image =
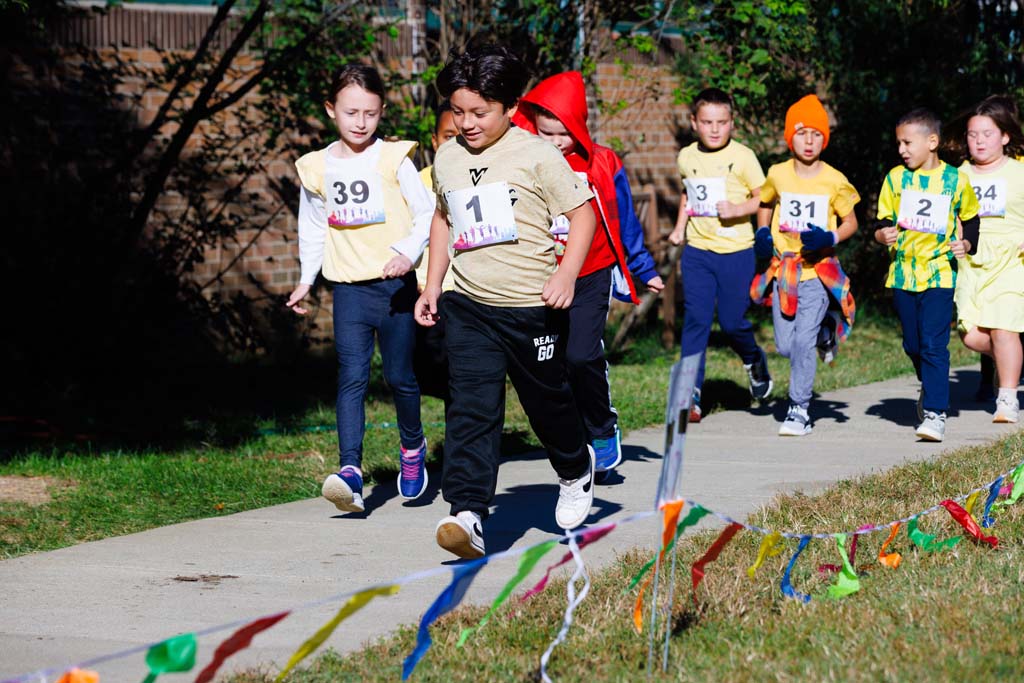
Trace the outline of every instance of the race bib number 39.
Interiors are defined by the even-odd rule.
[[[385,222],[385,214],[380,176],[376,172],[361,170],[358,174],[344,170],[331,170],[325,177],[326,202],[325,207],[329,226],[333,228],[348,228]]]
[[[688,216],[705,217],[718,217],[717,203],[726,200],[726,179],[722,177],[705,177],[703,178],[685,178],[684,181],[687,197],[686,211]]]
[[[453,249],[458,251],[518,240],[518,234],[510,196],[510,188],[505,181],[446,192],[445,197],[448,205],[454,233]]]
[[[899,226],[908,230],[933,234],[945,234],[947,229],[948,221],[952,198],[948,195],[927,193],[915,190],[905,190],[902,193],[897,221]]]
[[[1006,213],[1007,191],[1006,180],[1001,178],[979,182],[976,178],[973,188],[980,205],[979,217],[1004,217]]]
[[[829,230],[828,195],[819,195],[801,194],[780,192],[779,209],[780,216],[779,229],[784,232],[806,232],[813,226]]]

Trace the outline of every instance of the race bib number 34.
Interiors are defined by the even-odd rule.
[[[457,251],[472,249],[484,246],[514,241],[519,239],[510,196],[510,188],[505,181],[494,183],[447,192],[445,196],[448,205],[454,233],[453,249]]]
[[[325,207],[329,226],[333,228],[348,228],[385,222],[385,214],[381,181],[378,173],[361,170],[358,174],[341,170],[331,170],[325,177],[326,202]]]
[[[897,221],[899,226],[908,230],[933,234],[945,234],[947,229],[948,221],[952,198],[948,195],[927,193],[915,190],[905,190],[902,193]]]
[[[1006,213],[1007,191],[1006,180],[1002,178],[979,182],[976,178],[973,188],[980,205],[979,217],[1004,217]]]
[[[784,232],[806,232],[813,226],[829,230],[828,196],[823,195],[801,194],[782,192],[780,196],[779,210],[780,216],[779,229]]]
[[[686,211],[688,216],[705,217],[718,217],[717,203],[726,200],[726,179],[722,177],[706,177],[702,178],[684,178],[684,183],[687,195]]]

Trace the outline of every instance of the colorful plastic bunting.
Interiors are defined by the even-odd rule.
[[[579,547],[574,537],[569,535],[568,540],[570,551],[576,563],[576,570],[567,583],[567,592],[568,604],[564,616],[562,625],[556,637],[542,655],[540,662],[540,675],[543,683],[553,683],[547,673],[547,665],[554,648],[564,641],[573,622],[573,612],[589,593],[591,584],[589,575],[586,570]],[[581,578],[584,580],[584,585],[577,595],[575,582]]]
[[[746,570],[749,578],[753,579],[757,571],[763,564],[768,557],[774,557],[780,555],[783,549],[779,546],[782,538],[781,534],[777,531],[773,531],[763,537],[759,547],[755,562]]]
[[[842,564],[835,583],[827,589],[827,596],[834,599],[838,599],[859,591],[861,587],[859,579],[853,565],[855,554],[856,534],[851,542],[849,555],[846,548],[846,534],[839,534],[835,537]]]
[[[940,503],[950,514],[976,541],[987,543],[994,549],[998,546],[998,539],[993,536],[987,536],[983,535],[980,528],[975,520],[967,511],[952,500],[947,499]]]
[[[662,505],[661,509],[663,513],[662,546],[652,561],[648,563],[634,579],[634,582],[648,570],[650,566],[661,560],[667,550],[673,547],[679,531],[678,520],[684,501],[671,501]],[[643,619],[644,597],[647,587],[651,584],[654,575],[650,575],[643,583],[637,596],[633,612],[634,626],[638,633],[642,633],[643,627]]]
[[[195,683],[207,683],[212,680],[224,661],[233,654],[248,647],[255,635],[273,626],[290,614],[290,610],[267,617],[259,619],[239,629],[217,647],[212,660],[200,673],[197,677]]]
[[[57,679],[56,683],[99,683],[100,677],[98,673],[94,671],[73,668],[63,674]]]
[[[791,582],[791,572],[799,556],[803,551],[811,540],[811,536],[801,536],[797,549],[789,561],[783,575],[780,586],[783,594],[787,597],[800,600],[806,603],[810,601],[811,597],[794,589]]]
[[[1010,505],[1016,503],[1024,493],[1024,463],[1019,464],[1010,476],[1010,489],[1006,500],[997,502],[994,506],[1001,507]]]
[[[543,578],[533,587],[522,596],[521,601],[525,601],[544,590],[550,577],[552,571],[573,559],[572,552],[567,552],[558,562],[548,567]],[[577,539],[578,548],[581,549],[601,539],[613,530],[617,524],[611,524],[606,526],[585,530]]]
[[[998,497],[1003,481],[1004,477],[1000,476],[991,484],[982,515],[981,526],[985,528],[989,528],[995,524],[995,520],[990,514],[993,505]]]
[[[743,526],[734,522],[727,526],[704,554],[691,567],[692,590],[694,602],[697,603],[697,588],[705,576],[705,568],[707,564],[716,560],[723,549],[730,542],[737,532],[741,530]]]
[[[962,540],[961,536],[952,537],[938,542],[935,534],[928,534],[920,530],[917,523],[917,518],[912,518],[907,525],[908,536],[913,543],[924,550],[930,552],[935,552],[947,550],[953,548]]]
[[[879,550],[878,561],[885,566],[894,569],[898,568],[901,562],[902,558],[901,554],[897,552],[888,553],[884,552],[896,537],[901,524],[897,522],[893,524],[889,535]]]
[[[196,636],[192,633],[187,633],[166,640],[153,646],[148,651],[145,658],[149,673],[142,683],[151,683],[157,679],[160,674],[190,671],[194,666],[197,647]]]
[[[975,491],[970,494],[967,498],[963,507],[968,514],[973,516],[973,510],[976,503],[980,495],[980,491]]]
[[[349,598],[332,619],[325,624],[312,636],[304,642],[292,656],[275,679],[275,683],[280,683],[293,668],[314,651],[333,633],[340,623],[362,608],[376,597],[384,595],[394,595],[399,591],[400,585],[389,585],[365,590]]]
[[[673,539],[665,550],[669,552],[686,529],[695,525],[705,516],[711,512],[698,504],[694,504],[690,509],[686,517],[677,525],[676,532]],[[629,584],[623,592],[628,592],[637,585],[644,576],[654,565],[658,557],[658,553],[641,568],[641,569],[631,580]]]

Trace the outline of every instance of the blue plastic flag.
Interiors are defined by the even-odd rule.
[[[998,496],[1001,489],[1004,477],[1002,475],[994,481],[990,488],[985,504],[981,523],[981,527],[988,528],[995,524],[995,520],[990,514],[991,509]]]
[[[791,572],[799,556],[811,540],[811,536],[802,536],[796,551],[789,561],[781,581],[781,591],[785,596],[807,602],[811,600],[810,595],[795,590],[791,583]]]

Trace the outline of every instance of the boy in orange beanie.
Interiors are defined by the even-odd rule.
[[[771,166],[760,192],[760,206],[757,212],[758,229],[755,235],[755,251],[758,257],[772,260],[767,270],[755,277],[751,287],[751,298],[757,303],[772,302],[775,344],[779,353],[790,360],[789,409],[778,433],[783,436],[800,436],[809,434],[812,428],[808,411],[816,370],[816,346],[823,360],[830,361],[834,358],[835,345],[845,337],[853,321],[854,307],[848,281],[835,256],[835,245],[851,236],[858,229],[854,208],[860,196],[844,175],[820,159],[830,135],[827,113],[816,95],[808,95],[790,107],[786,116],[784,135],[793,159]],[[841,313],[828,315],[830,307],[837,307]]]

